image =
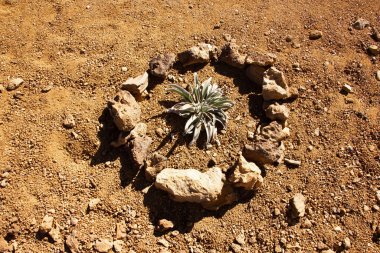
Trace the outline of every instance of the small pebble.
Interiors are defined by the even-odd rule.
[[[379,82],[380,80],[380,71],[379,69],[376,73],[376,78]]]
[[[314,30],[310,32],[309,35],[309,39],[314,40],[320,39],[322,36],[322,32],[317,30]]]
[[[351,242],[349,238],[347,237],[343,240],[342,244],[345,250],[346,249],[347,250],[351,248]]]
[[[123,72],[127,72],[128,70],[128,68],[124,66],[122,67],[121,68],[122,73]]]
[[[380,52],[380,50],[378,46],[376,45],[370,45],[368,48],[368,52],[370,55],[377,56]]]
[[[352,87],[350,85],[346,84],[344,84],[342,88],[342,90],[348,93],[351,93],[352,91]]]
[[[176,78],[174,76],[170,74],[171,75],[167,75],[169,76],[167,77],[170,82],[175,82],[176,80]]]
[[[377,205],[373,205],[373,208],[372,206],[373,211],[378,212],[380,209],[380,207]]]
[[[247,131],[247,136],[248,140],[253,140],[254,138],[254,133],[250,131]]]
[[[52,85],[48,85],[44,87],[44,89],[43,87],[41,91],[44,93],[46,93],[50,91],[53,87]]]
[[[337,232],[341,232],[342,230],[340,226],[336,226],[335,228],[334,226],[334,231]]]
[[[281,212],[279,208],[275,208],[273,212],[274,216],[276,216],[276,217],[280,215],[281,213]]]
[[[284,161],[286,164],[291,166],[298,167],[301,165],[301,161],[297,160],[294,160],[286,158],[285,157]]]
[[[234,253],[238,253],[241,252],[241,246],[239,244],[233,243],[232,243],[230,247],[231,247],[231,248]]]
[[[76,125],[75,120],[72,114],[67,114],[65,117],[64,121],[63,122],[63,126],[66,128],[70,129],[74,127]]]
[[[235,241],[239,244],[243,246],[245,243],[245,237],[244,233],[240,233],[240,234],[236,236]]]
[[[95,199],[91,199],[88,205],[88,209],[90,210],[94,210],[99,203],[100,203],[100,199],[98,198],[93,198]]]

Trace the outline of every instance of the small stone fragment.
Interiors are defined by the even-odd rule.
[[[305,214],[305,198],[301,193],[297,193],[292,199],[290,203],[291,210],[291,214],[293,218],[299,218],[304,216]]]
[[[370,45],[367,50],[369,51],[367,52],[371,55],[376,56],[380,54],[380,50],[378,46],[376,45]]]
[[[41,92],[46,93],[50,91],[53,87],[53,85],[48,85],[44,87],[41,89]]]
[[[242,233],[238,234],[235,238],[235,241],[242,246],[245,244],[245,237],[244,233]]]
[[[239,52],[239,46],[232,42],[229,42],[231,43],[227,43],[222,49],[222,52],[220,58],[221,61],[233,67],[240,68],[238,69],[242,69],[244,68],[246,64],[246,60],[247,56],[245,55],[241,55]]]
[[[0,85],[0,93],[2,93],[6,90],[4,86],[1,84]]]
[[[217,57],[217,48],[214,46],[209,44],[203,43],[201,43],[197,45],[199,46],[195,46],[179,54],[178,53],[178,58],[184,67],[195,64],[207,63],[211,61],[213,58]]]
[[[79,243],[77,239],[72,235],[70,235],[66,237],[66,239],[65,243],[67,247],[70,251],[72,253],[78,253],[79,251]]]
[[[343,240],[342,245],[343,246],[345,250],[347,250],[351,248],[351,242],[349,238],[347,237]]]
[[[377,29],[373,28],[371,36],[376,42],[380,42],[380,33]]]
[[[43,234],[50,233],[48,232],[52,229],[53,225],[53,222],[54,218],[48,215],[45,215],[42,221],[42,222],[39,227],[39,232]]]
[[[245,158],[241,155],[240,156],[238,165],[235,169],[229,180],[234,186],[243,188],[246,190],[250,190],[250,191],[254,190],[258,188],[262,185],[263,181],[263,179],[261,175],[261,171],[254,162],[247,162]]]
[[[128,70],[129,69],[125,66],[121,67],[121,69],[122,72],[127,72]]]
[[[170,243],[165,239],[164,238],[160,238],[157,243],[167,248],[170,247]]]
[[[166,219],[161,219],[160,221],[159,219],[157,230],[158,228],[158,230],[163,232],[171,229],[175,227],[174,226],[173,222]]]
[[[125,245],[124,241],[120,240],[117,240],[113,242],[113,247],[115,251],[115,252],[120,253],[122,252],[123,248],[124,244]]]
[[[376,78],[379,82],[380,80],[380,71],[379,69],[376,73]]]
[[[309,229],[312,227],[312,224],[310,220],[309,219],[305,219],[301,226],[302,228]]]
[[[230,247],[231,247],[232,251],[235,253],[240,253],[241,251],[241,246],[238,244],[232,243]]]
[[[148,154],[149,148],[153,140],[148,136],[138,136],[131,141],[130,141],[128,146],[130,150],[131,157],[136,167],[141,168],[145,163]]]
[[[167,53],[169,54],[161,54],[153,58],[149,63],[149,70],[152,75],[160,78],[164,78],[168,75],[168,71],[172,68],[176,58],[176,55],[171,53]]]
[[[276,217],[280,215],[281,213],[280,209],[276,208],[275,208],[273,212],[273,215]]]
[[[269,105],[265,111],[267,117],[272,120],[277,120],[281,122],[282,122],[286,121],[289,117],[290,111],[286,105],[281,105],[277,103],[276,103]]]
[[[108,102],[108,108],[115,124],[120,131],[130,131],[139,123],[141,114],[141,110],[139,105],[136,101],[134,97],[127,91],[120,91],[114,99]]]
[[[75,127],[76,123],[75,122],[74,116],[71,114],[66,114],[63,122],[63,126],[68,129],[70,129],[74,127]]]
[[[376,191],[376,199],[379,204],[380,204],[380,190]]]
[[[309,35],[309,39],[314,40],[320,39],[322,36],[322,32],[318,30],[314,30],[310,32]]]
[[[143,95],[148,86],[148,74],[149,73],[145,72],[143,74],[134,78],[129,78],[124,82],[122,83],[121,88],[123,90],[125,90],[129,92],[134,96],[137,98],[141,98]]]
[[[297,160],[294,160],[286,158],[284,160],[285,164],[286,164],[293,167],[299,167],[301,165],[301,161]]]
[[[351,93],[352,91],[352,87],[348,84],[344,84],[342,88],[342,90],[348,93]]]
[[[357,30],[362,30],[370,25],[370,22],[362,18],[358,18],[353,24],[353,28]]]
[[[116,224],[116,239],[119,240],[123,239],[127,237],[127,227],[125,221],[123,221]]]
[[[1,236],[0,239],[0,252],[6,252],[11,251],[11,246],[9,246],[7,241]]]
[[[7,90],[10,91],[14,90],[18,88],[23,84],[24,80],[21,78],[13,78],[11,79],[10,79],[8,84],[7,86]]]
[[[106,239],[101,239],[96,241],[94,246],[95,250],[101,253],[107,253],[113,248],[113,244],[110,240]]]
[[[62,240],[59,228],[57,227],[58,228],[53,228],[49,231],[49,235],[54,242],[59,244],[60,242],[61,244]]]
[[[92,209],[93,211],[100,202],[100,199],[98,198],[93,198],[95,199],[91,199],[88,205],[88,210],[92,211]]]

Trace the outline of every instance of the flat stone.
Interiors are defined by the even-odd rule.
[[[160,221],[159,219],[158,226],[158,230],[163,232],[164,231],[170,230],[170,229],[174,228],[174,224],[173,222],[166,219],[161,219]]]
[[[296,160],[285,158],[284,160],[285,164],[290,165],[288,166],[299,167],[301,165],[301,161],[297,160]]]
[[[256,189],[260,187],[263,183],[263,179],[261,175],[261,171],[257,165],[255,163],[251,162],[247,162],[245,158],[241,155],[240,154],[238,166],[235,169],[229,180],[235,187],[241,187],[245,189],[245,190],[249,190],[251,191]]]
[[[210,44],[202,43],[199,44],[189,49],[179,54],[178,53],[178,58],[182,65],[186,67],[187,66],[195,64],[201,64],[208,63],[213,59],[217,58],[217,53],[218,49],[214,46]]]
[[[107,253],[112,250],[113,246],[113,242],[107,239],[101,239],[96,241],[94,247],[97,252],[103,253]]]
[[[131,131],[139,123],[141,115],[141,111],[140,107],[138,103],[129,91],[120,91],[113,100],[108,102],[108,108],[115,124],[120,131]]]
[[[10,91],[14,90],[20,87],[24,82],[25,81],[21,78],[13,78],[11,79],[10,79],[8,84],[7,86],[7,90]]]
[[[129,78],[124,82],[121,85],[121,89],[129,92],[138,99],[142,97],[148,86],[148,74],[149,73],[145,72],[143,74],[134,78]]]
[[[344,84],[342,88],[342,90],[348,93],[351,93],[352,91],[352,87],[348,84]]]
[[[152,75],[160,78],[164,78],[168,75],[168,71],[172,68],[174,63],[176,59],[176,55],[171,53],[167,53],[169,54],[161,54],[153,58],[149,63],[149,70]]]

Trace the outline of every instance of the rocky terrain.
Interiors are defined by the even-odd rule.
[[[46,1],[0,0],[0,207],[0,252],[339,252],[380,252],[380,3],[376,1],[297,1],[289,3],[275,0],[256,3],[248,0],[230,1]],[[205,145],[205,132],[193,146],[190,135],[182,135],[186,119],[167,111],[181,99],[167,89],[173,82],[188,90],[192,85],[195,71],[202,81],[210,77],[235,104],[228,111],[227,129],[219,129],[217,143]]]

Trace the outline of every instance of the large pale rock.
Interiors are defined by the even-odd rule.
[[[152,75],[160,78],[164,78],[168,75],[168,71],[172,68],[174,63],[175,63],[176,55],[172,53],[167,53],[169,54],[161,54],[151,59],[149,63],[149,70]]]
[[[275,120],[283,122],[287,120],[289,117],[290,111],[286,105],[281,105],[277,103],[275,103],[268,106],[265,111],[266,115],[266,117],[272,120]]]
[[[130,131],[139,123],[141,115],[141,110],[139,104],[131,94],[130,92],[126,91],[120,91],[114,99],[108,102],[108,108],[115,124],[120,131]]]
[[[196,46],[192,47],[189,49],[179,54],[178,53],[178,58],[184,67],[195,64],[207,63],[211,61],[213,59],[217,57],[217,53],[218,49],[214,46],[210,44],[202,43],[201,43]]]
[[[265,53],[258,51],[254,51],[250,53],[249,53],[245,60],[246,64],[264,67],[270,67],[275,63],[277,58],[276,55],[269,53]]]
[[[288,90],[288,85],[285,78],[284,74],[280,71],[274,67],[270,68],[264,72],[263,83],[263,87],[262,94],[265,101],[270,100],[275,100],[284,99],[288,97],[289,97]]]
[[[130,150],[131,156],[132,159],[136,167],[141,168],[145,163],[148,154],[149,148],[152,142],[152,139],[148,136],[137,136],[137,137],[131,140],[128,145]]]
[[[145,72],[143,74],[134,78],[129,78],[124,82],[122,83],[121,88],[123,90],[129,91],[132,95],[138,98],[140,98],[146,90],[148,86],[148,74],[149,73]]]
[[[220,60],[221,61],[233,67],[240,68],[238,69],[243,69],[246,65],[246,59],[247,55],[243,55],[239,53],[239,46],[232,42],[225,44],[224,46],[221,53]]]
[[[195,169],[175,169],[167,168],[161,171],[157,176],[155,186],[160,189],[169,193],[173,200],[180,202],[184,202],[203,203],[216,201],[220,197],[223,187],[225,177],[221,169],[217,167],[214,167],[203,173]]]
[[[241,155],[240,156],[238,165],[229,179],[232,184],[237,187],[241,187],[245,189],[246,190],[254,190],[258,188],[262,185],[263,181],[263,179],[261,175],[261,171],[258,166],[254,163],[250,162],[247,162],[245,158]]]

